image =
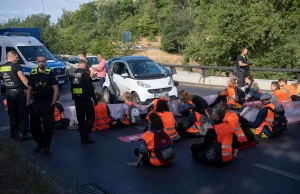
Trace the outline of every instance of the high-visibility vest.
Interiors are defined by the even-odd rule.
[[[234,100],[236,100],[236,96],[235,87],[238,87],[236,86],[234,87],[228,87],[227,90],[228,95],[227,96],[227,104],[229,105],[233,105],[233,108],[241,108],[241,105]]]
[[[164,131],[168,134],[171,139],[175,138],[178,134],[178,133],[175,128],[176,123],[172,112],[165,112],[161,113],[158,112],[156,113],[160,116],[164,126]]]
[[[64,113],[59,111],[59,110],[55,105],[54,116],[55,121],[59,121],[63,118],[65,118]]]
[[[199,113],[198,112],[194,112],[196,116],[196,120],[192,126],[188,129],[187,130],[188,133],[196,134],[195,135],[200,133],[199,130],[201,126],[201,116],[203,116]]]
[[[237,113],[232,112],[228,111],[225,114],[223,121],[223,122],[228,124],[232,126],[234,130],[235,135],[236,135],[238,140],[240,143],[248,141],[247,140],[247,139],[241,127],[239,122],[239,118],[237,114]]]
[[[153,165],[157,166],[161,166],[169,163],[173,161],[163,162],[159,161],[154,152],[154,133],[153,133],[148,130],[148,131],[145,132],[143,136],[143,140],[145,141],[149,154],[150,163]]]
[[[136,104],[132,103],[134,102],[128,101],[124,103],[128,106],[128,108],[125,112],[125,113],[123,117],[121,120],[121,122],[127,125],[131,124],[130,123],[129,118],[129,111],[131,106],[136,106]]]
[[[153,108],[150,110],[145,119],[148,120],[150,114],[156,111],[158,101],[160,100],[164,100],[168,102],[168,99],[166,97],[162,97],[158,99],[154,99],[153,102]]]
[[[107,108],[105,103],[100,102],[100,103],[96,104],[98,105],[94,107],[95,113],[95,119],[94,124],[92,130],[94,131],[98,130],[102,130],[110,128],[110,124],[111,120],[108,115],[107,112]]]
[[[271,132],[273,132],[272,128],[274,119],[274,112],[268,109],[267,117],[264,120],[260,126],[260,128],[259,126],[256,130],[256,134],[260,134],[264,126],[268,126]],[[262,109],[268,107],[269,107],[274,110],[275,110],[275,104],[274,106],[271,102],[270,104],[264,105],[262,108]]]
[[[283,86],[284,89],[286,89],[285,92],[287,89],[289,96],[292,96],[296,94],[296,90],[294,86],[286,84],[286,85]]]
[[[277,97],[279,103],[286,102],[290,102],[292,101],[288,93],[288,90],[285,89],[282,89],[274,91],[273,95]]]
[[[232,126],[226,123],[222,123],[214,126],[217,136],[217,141],[221,143],[222,147],[222,160],[223,162],[227,162],[231,161],[233,157],[232,154],[232,144],[234,131]]]

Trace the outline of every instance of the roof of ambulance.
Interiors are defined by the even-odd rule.
[[[4,36],[0,35],[0,45],[4,45],[25,46],[31,46],[29,45],[35,46],[39,46],[43,44],[36,39],[36,38],[29,36]]]

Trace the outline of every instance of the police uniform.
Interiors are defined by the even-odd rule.
[[[92,83],[92,79],[90,78],[89,71],[85,69],[79,68],[78,67],[72,76],[72,80],[71,87],[72,97],[75,102],[75,105],[78,123],[82,143],[89,141],[89,134],[91,133],[93,126],[95,118],[94,104],[91,98],[93,99],[96,104],[97,102],[94,91],[94,87]]]
[[[242,54],[237,56],[237,78],[238,76],[237,83],[238,87],[244,87],[245,85],[245,77],[249,75],[250,75],[250,69],[249,65],[245,66],[243,66],[243,67],[239,65],[239,61],[240,61],[245,64],[248,64],[248,57],[249,56],[245,55]]]
[[[43,73],[39,72],[38,68],[32,69],[32,70],[28,80],[28,86],[32,86],[32,93],[33,101],[31,105],[30,114],[30,126],[32,135],[34,139],[40,148],[49,148],[51,143],[53,129],[54,127],[54,106],[51,106],[52,103],[54,90],[53,89],[53,85],[58,85],[58,83],[50,68],[45,68]]]
[[[8,107],[8,112],[10,119],[10,137],[14,139],[19,138],[18,133],[19,131],[21,137],[25,135],[26,133],[26,128],[28,124],[28,112],[26,104],[26,102],[25,87],[23,83],[20,79],[17,73],[23,69],[20,65],[21,64],[17,64],[10,62],[6,62],[0,69],[0,76],[3,80],[4,85],[7,91],[6,94],[7,101]]]

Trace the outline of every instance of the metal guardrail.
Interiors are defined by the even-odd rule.
[[[202,75],[204,78],[209,76],[208,71],[209,69],[226,70],[230,70],[235,71],[238,69],[235,67],[217,66],[195,66],[179,65],[165,64],[161,64],[166,67],[170,67],[172,74],[177,74],[176,68],[188,68],[191,73],[193,68],[202,70]],[[296,73],[297,79],[299,83],[300,81],[300,69],[296,69],[278,68],[252,68],[249,70],[254,71],[262,71],[281,72],[291,72]]]

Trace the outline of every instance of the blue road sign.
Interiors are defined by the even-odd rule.
[[[131,32],[129,31],[123,31],[122,36],[122,41],[126,43],[130,43],[131,41]]]

